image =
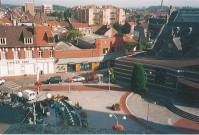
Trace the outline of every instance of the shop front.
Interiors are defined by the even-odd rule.
[[[38,69],[41,71],[45,74],[50,73],[54,73],[54,59],[38,59],[40,60],[32,59],[21,59],[17,60],[10,60],[0,61],[0,75],[1,77],[6,76],[10,76],[27,75],[36,74]]]
[[[92,63],[84,62],[80,64],[80,70],[82,71],[91,70],[92,68]]]
[[[76,64],[74,63],[68,63],[67,68],[67,72],[76,72]]]
[[[58,67],[56,68],[58,68],[57,72],[67,72],[67,65],[60,65],[62,64],[58,65]]]

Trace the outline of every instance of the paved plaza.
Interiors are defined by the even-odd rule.
[[[113,113],[117,116],[119,123],[123,125],[125,130],[129,132],[148,133],[199,133],[199,123],[189,120],[183,118],[168,110],[168,109],[157,102],[151,101],[144,101],[140,95],[131,92],[128,84],[121,82],[116,83],[120,85],[111,85],[111,89],[109,92],[109,86],[107,83],[99,84],[84,85],[84,84],[79,82],[69,85],[66,81],[61,84],[44,84],[41,88],[39,94],[50,93],[55,96],[59,95],[63,95],[69,97],[73,106],[78,102],[83,108],[86,112],[88,117],[87,116],[88,124],[88,128],[93,129],[105,129],[110,130],[112,129],[112,125],[116,124],[116,120],[114,117],[110,118],[108,113]],[[25,89],[29,89],[37,91],[37,87],[34,86],[33,83],[35,79],[35,75],[28,78],[23,76],[18,78],[16,77],[7,78],[7,83],[15,82],[15,85],[22,85],[23,87],[16,86],[17,90],[14,92],[20,91]],[[198,108],[194,108],[188,105],[184,106],[183,102],[179,102],[178,97],[173,96],[163,92],[154,90],[150,90],[151,93],[159,94],[161,96],[165,96],[170,97],[175,106],[183,110],[193,114],[197,114]],[[122,111],[115,111],[111,109],[112,104],[116,103],[120,103],[122,107]],[[71,74],[59,74],[65,78],[70,77],[77,75],[84,75],[87,73],[81,73],[75,74],[69,73]],[[55,125],[56,117],[52,117],[52,119],[47,120],[50,125]],[[41,76],[41,80],[46,80],[50,75]],[[126,115],[127,119],[125,121],[121,118]],[[41,100],[45,98],[45,94],[39,99]],[[107,82],[107,77],[105,77],[104,82]],[[7,84],[8,91],[12,91],[12,89],[9,89]],[[147,110],[148,112],[148,123],[147,120]],[[25,82],[28,84],[24,86]],[[149,105],[149,111],[147,109]]]

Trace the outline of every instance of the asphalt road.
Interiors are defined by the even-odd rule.
[[[4,133],[4,132],[14,124],[17,123],[21,123],[21,122],[24,118],[25,117],[25,113],[23,109],[20,107],[12,107],[8,105],[2,105],[0,102],[0,134]]]

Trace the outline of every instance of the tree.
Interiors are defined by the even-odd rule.
[[[69,29],[67,40],[70,41],[75,41],[77,37],[81,37],[84,35],[80,32],[82,31],[76,30],[72,30],[74,29],[70,30]]]
[[[69,16],[69,10],[66,10],[64,13],[64,17],[66,20]]]
[[[113,68],[108,69],[110,70],[110,81],[111,83],[115,83],[116,81],[116,79],[114,75],[114,71]],[[108,72],[108,74],[109,74],[109,73]]]
[[[70,18],[75,18],[75,12],[67,10],[64,12],[64,17],[65,19]]]
[[[141,36],[140,38],[139,36],[137,49],[139,51],[143,51],[143,48]]]
[[[59,19],[62,20],[64,19],[64,12],[60,11],[60,12],[58,16]]]
[[[148,47],[149,49],[151,46],[148,42],[146,38],[143,38],[143,39],[140,37],[139,36],[137,50],[140,51],[146,51]]]
[[[119,32],[117,33],[122,33],[122,25],[121,25],[117,22],[113,24],[114,29],[115,29]]]
[[[142,92],[148,92],[148,89],[146,87],[146,80],[142,64],[138,63],[136,63],[132,66],[134,66],[131,79],[131,88],[133,91]]]
[[[125,42],[125,52],[128,52],[132,50],[132,46],[130,42]]]

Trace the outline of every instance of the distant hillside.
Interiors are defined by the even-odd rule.
[[[3,4],[0,6],[5,7],[22,7],[20,5],[16,5],[8,4]]]
[[[151,6],[147,8],[141,8],[135,9],[138,11],[151,12],[159,12],[161,10],[161,6]],[[169,7],[167,6],[163,6],[162,9],[162,11],[164,11],[168,12],[169,11]]]
[[[53,10],[57,10],[62,11],[69,9],[66,7],[57,5],[53,5]]]

